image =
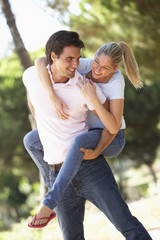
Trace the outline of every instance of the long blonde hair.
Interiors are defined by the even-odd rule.
[[[122,60],[123,60],[126,73],[130,81],[136,89],[143,87],[143,84],[141,80],[138,66],[134,55],[130,47],[124,42],[117,43],[115,42],[108,42],[110,43],[106,43],[99,48],[96,53],[96,55],[99,55],[103,53],[111,58],[112,62],[113,68],[118,67]]]

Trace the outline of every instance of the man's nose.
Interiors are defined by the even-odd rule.
[[[72,66],[76,68],[78,67],[79,63],[79,61],[77,60],[73,60],[72,62]]]

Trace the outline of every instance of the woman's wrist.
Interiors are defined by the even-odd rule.
[[[54,91],[52,90],[49,94],[50,101],[54,102],[54,100],[55,102],[58,98]]]
[[[97,96],[94,98],[90,98],[90,102],[92,103],[96,110],[97,107],[98,108],[100,108],[98,107],[102,105]]]

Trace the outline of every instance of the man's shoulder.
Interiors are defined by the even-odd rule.
[[[23,82],[25,86],[29,84],[29,83],[33,78],[34,77],[36,76],[36,71],[35,66],[32,66],[28,68],[23,72],[22,80],[23,78]]]
[[[74,81],[78,82],[78,80],[79,76],[82,80],[83,78],[83,77],[76,69],[75,74],[75,75],[73,79],[74,79]]]
[[[28,68],[23,72],[23,76],[29,75],[35,73],[36,69],[35,70],[35,66],[32,66]]]

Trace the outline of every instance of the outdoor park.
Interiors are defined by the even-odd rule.
[[[27,132],[35,128],[35,122],[27,105],[26,90],[22,82],[22,75],[24,70],[33,65],[36,59],[45,55],[45,44],[51,34],[62,29],[77,31],[85,44],[85,50],[81,52],[82,57],[88,57],[93,58],[96,51],[103,43],[115,41],[116,42],[124,41],[131,46],[136,57],[140,70],[141,78],[144,84],[142,89],[136,90],[127,79],[123,65],[119,67],[125,79],[125,94],[124,109],[126,143],[124,149],[117,158],[106,159],[112,170],[122,195],[134,216],[140,220],[154,240],[160,240],[160,111],[160,50],[159,46],[160,34],[160,2],[156,0],[149,1],[139,0],[122,1],[114,0],[109,1],[97,0],[60,1],[52,0],[15,0],[0,0],[0,22],[1,41],[0,56],[0,174],[0,240],[19,240],[23,238],[29,240],[47,240],[54,239],[59,240],[63,239],[57,218],[43,229],[37,230],[27,228],[28,223],[37,211],[46,191],[43,181],[37,168],[25,149],[23,143],[23,138]],[[124,238],[109,221],[101,211],[87,200],[84,221],[85,238],[89,240],[123,240]],[[49,32],[45,32],[48,27]],[[34,45],[34,50],[30,46]],[[23,19],[26,18],[26,24]]]

